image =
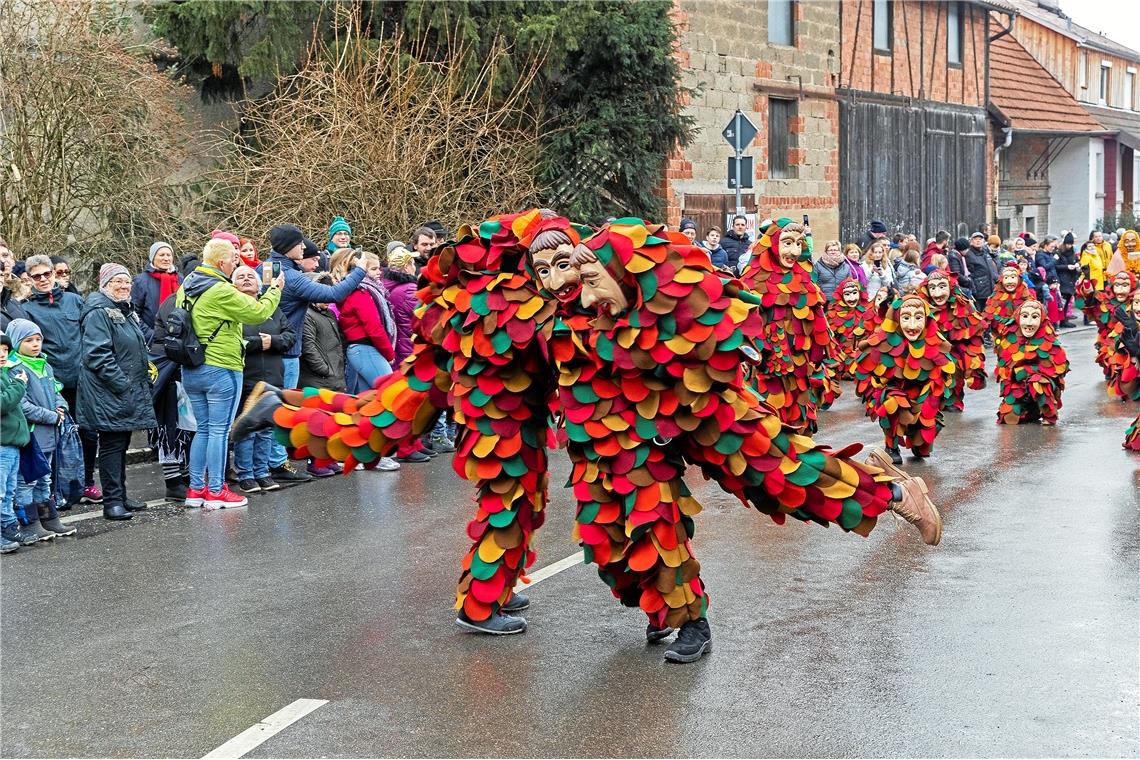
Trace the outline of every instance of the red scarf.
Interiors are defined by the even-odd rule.
[[[163,303],[169,296],[177,292],[180,285],[179,280],[179,275],[175,272],[161,272],[156,270],[148,273],[159,281],[160,289],[159,304]]]

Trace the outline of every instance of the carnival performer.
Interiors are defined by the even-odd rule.
[[[1015,425],[1035,421],[1047,426],[1055,425],[1060,408],[1065,376],[1069,370],[1066,354],[1051,323],[1047,318],[1045,306],[1034,298],[1020,305],[1017,317],[1017,331],[1014,337],[997,355],[1000,404],[998,411],[998,423]]]
[[[1019,265],[1010,261],[1002,268],[997,285],[987,301],[983,315],[990,329],[994,342],[995,352],[1000,351],[1011,338],[1016,329],[1017,311],[1021,303],[1034,296],[1033,291],[1023,278]]]
[[[1097,328],[1097,336],[1095,340],[1096,361],[1102,370],[1107,381],[1112,371],[1109,358],[1111,343],[1111,335],[1114,329],[1117,306],[1128,304],[1137,288],[1137,276],[1127,271],[1121,271],[1109,279],[1105,288],[1096,290],[1087,274],[1077,283],[1076,305]]]
[[[950,402],[945,409],[949,411],[963,411],[966,385],[972,390],[982,390],[986,385],[984,334],[987,328],[987,321],[975,308],[973,299],[962,292],[957,286],[957,275],[943,269],[937,269],[931,272],[919,288],[919,292],[931,306],[931,315],[939,331],[950,344],[955,366]]]
[[[1140,288],[1133,295],[1130,310],[1118,305],[1117,321],[1121,327],[1117,340],[1115,353],[1120,359],[1118,384],[1122,391],[1121,398],[1140,402]],[[1139,414],[1126,431],[1123,447],[1129,451],[1140,452],[1140,416]]]
[[[831,352],[832,338],[825,312],[825,300],[811,276],[810,256],[807,252],[804,225],[782,218],[763,226],[761,236],[751,249],[751,260],[740,276],[744,286],[759,297],[762,336],[759,347],[764,357],[754,379],[762,399],[776,411],[787,425],[802,433],[814,433],[817,429],[817,410],[834,392],[826,366]]]
[[[1123,271],[1130,272],[1134,278],[1140,278],[1140,236],[1135,230],[1126,230],[1120,237],[1117,248],[1109,262],[1106,271],[1108,277],[1110,278]]]
[[[842,380],[854,379],[854,362],[859,352],[858,345],[870,335],[880,322],[880,315],[873,302],[869,301],[862,283],[854,277],[849,277],[838,284],[832,299],[827,304],[826,316],[833,335],[833,354],[836,364],[836,378]]]
[[[950,401],[956,369],[951,346],[938,330],[938,323],[931,315],[928,302],[916,293],[894,300],[881,324],[869,338],[861,344],[861,352],[855,362],[856,391],[864,403],[867,416],[877,421],[883,430],[886,450],[895,464],[902,464],[900,446],[906,446],[918,458],[930,457],[936,436],[943,426],[943,410]]]

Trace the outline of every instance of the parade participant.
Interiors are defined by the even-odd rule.
[[[1055,425],[1060,408],[1065,376],[1069,369],[1066,353],[1059,342],[1053,326],[1047,318],[1045,306],[1034,298],[1023,303],[1018,309],[1016,333],[998,354],[997,360],[1001,402],[998,411],[998,423],[1015,425],[1035,421],[1047,426]]]
[[[982,390],[986,385],[985,354],[983,338],[987,325],[985,318],[976,311],[972,297],[963,292],[957,285],[957,276],[945,270],[938,269],[930,273],[926,281],[919,287],[919,292],[930,305],[932,318],[943,337],[950,343],[955,366],[950,402],[945,409],[959,412],[964,410],[964,397],[967,384],[971,390]]]
[[[1116,306],[1127,305],[1136,289],[1137,281],[1136,275],[1126,271],[1119,272],[1111,278],[1103,289],[1095,289],[1085,269],[1083,278],[1077,284],[1077,292],[1076,305],[1097,328],[1097,336],[1095,340],[1096,362],[1102,369],[1107,380],[1111,372],[1109,357],[1111,342],[1110,335],[1115,325]]]
[[[849,380],[854,378],[854,361],[859,352],[858,344],[872,333],[879,322],[880,316],[873,304],[868,300],[860,282],[852,277],[841,282],[836,288],[832,299],[827,305],[827,320],[834,335],[833,354],[837,364],[836,377],[841,380]]]
[[[930,456],[936,436],[943,426],[943,409],[950,403],[955,371],[951,346],[938,331],[938,322],[930,315],[930,307],[923,297],[913,294],[894,301],[881,324],[861,346],[862,350],[855,363],[856,391],[864,403],[867,416],[878,421],[883,431],[886,449],[895,465],[902,462],[900,447],[906,445],[918,459]]]
[[[1002,268],[997,286],[987,302],[983,316],[989,325],[994,341],[996,351],[1000,351],[1011,337],[1016,328],[1016,316],[1019,305],[1033,296],[1030,287],[1023,278],[1020,266],[1015,263],[1009,263]]]
[[[1133,292],[1130,304],[1120,304],[1116,306],[1112,327],[1108,336],[1108,390],[1110,395],[1117,397],[1124,401],[1140,401],[1140,370],[1137,365],[1140,361],[1140,352],[1133,350],[1131,331],[1136,328],[1137,315],[1140,315],[1140,287]]]
[[[1133,392],[1123,398],[1130,398],[1134,401],[1140,401],[1140,289],[1133,296],[1130,311],[1118,305],[1118,321],[1122,327],[1117,340],[1117,353],[1127,357],[1129,364],[1121,366],[1122,377],[1120,382],[1122,388],[1127,387],[1136,388]],[[1126,431],[1123,447],[1129,451],[1140,452],[1140,416],[1139,414]]]
[[[760,238],[752,248],[750,261],[740,277],[745,287],[759,297],[762,334],[759,347],[763,354],[762,371],[757,372],[755,378],[761,398],[777,412],[785,423],[802,433],[811,433],[817,430],[817,408],[825,399],[830,386],[825,365],[831,350],[832,338],[825,314],[825,300],[812,278],[808,245],[804,226],[785,218],[762,225]]]
[[[1125,271],[1132,273],[1135,278],[1140,278],[1140,237],[1135,230],[1126,230],[1120,237],[1117,248],[1112,257],[1106,269],[1107,275],[1111,278],[1120,272]]]

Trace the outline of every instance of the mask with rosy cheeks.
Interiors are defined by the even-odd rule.
[[[1037,333],[1041,326],[1043,317],[1041,309],[1039,305],[1035,303],[1027,303],[1019,310],[1018,319],[1019,330],[1022,336],[1026,338],[1031,338]]]
[[[842,292],[842,298],[844,303],[852,308],[860,302],[860,291],[858,286],[846,286]]]
[[[942,306],[947,303],[950,293],[950,281],[943,277],[937,277],[928,279],[927,290],[932,301],[935,305]]]
[[[921,302],[910,300],[901,305],[899,312],[899,324],[902,334],[908,341],[913,342],[922,338],[925,332],[926,322],[926,311]]]
[[[1003,269],[1001,276],[1001,285],[1007,292],[1012,293],[1016,290],[1020,275],[1016,270],[1008,269]]]
[[[579,270],[571,264],[570,258],[573,247],[569,244],[563,244],[554,249],[541,250],[532,254],[533,268],[543,288],[561,302],[569,302],[578,297],[581,291]]]
[[[791,269],[799,259],[803,251],[803,235],[797,231],[785,229],[780,234],[778,249],[778,256],[780,265],[786,269]]]
[[[1121,246],[1125,252],[1132,252],[1140,249],[1140,237],[1138,237],[1136,233],[1129,231],[1123,235],[1121,242]]]
[[[1123,301],[1132,292],[1131,281],[1126,273],[1120,273],[1115,276],[1112,285],[1112,290],[1117,299]]]
[[[594,308],[600,313],[607,313],[612,316],[618,316],[628,308],[629,303],[621,285],[606,269],[600,261],[584,262],[579,267],[579,275],[581,282],[581,302],[584,308]]]

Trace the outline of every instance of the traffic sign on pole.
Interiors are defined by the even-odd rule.
[[[758,132],[757,127],[738,109],[729,123],[722,132],[724,138],[736,151],[742,151],[748,147]]]
[[[733,157],[728,157],[728,163],[727,180],[729,189],[738,187],[746,189],[753,188],[753,178],[754,174],[753,167],[753,157],[749,156],[744,156],[739,158]]]
[[[736,213],[743,214],[745,210],[742,205],[741,194],[741,187],[752,187],[752,158],[742,159],[742,152],[750,144],[757,134],[757,127],[737,108],[731,121],[722,132],[722,136],[734,148],[735,156],[729,158],[728,186],[735,189]]]

